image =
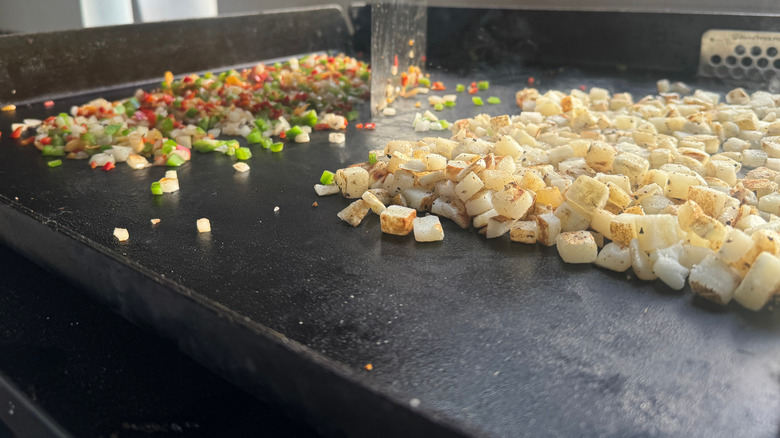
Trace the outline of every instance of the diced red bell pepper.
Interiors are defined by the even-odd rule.
[[[364,126],[363,123],[359,123],[355,125],[357,130],[358,128],[359,130],[363,129]]]
[[[102,169],[105,171],[109,171],[115,168],[116,167],[114,163],[109,161],[102,166]]]
[[[327,130],[330,128],[329,124],[325,123],[318,123],[314,125],[314,130]]]
[[[376,126],[376,124],[375,123],[371,123],[369,122],[364,124],[364,128],[368,130],[374,130]]]
[[[46,137],[45,137],[40,140],[41,144],[46,145],[51,145],[52,141],[52,138],[48,136]]]
[[[44,107],[49,108],[54,106],[55,104],[53,100],[47,100],[49,101],[44,102]]]
[[[10,138],[14,139],[18,139],[20,138],[25,127],[21,126],[14,130],[10,136]]]

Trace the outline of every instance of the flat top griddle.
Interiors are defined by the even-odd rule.
[[[335,217],[350,201],[339,197],[319,198],[312,189],[323,169],[333,170],[365,159],[370,149],[381,148],[387,140],[422,138],[410,128],[415,109],[408,100],[397,105],[399,116],[378,119],[376,132],[347,129],[347,146],[328,145],[326,133],[314,133],[311,144],[289,145],[278,155],[255,147],[248,174],[235,173],[232,158],[217,154],[197,155],[178,171],[181,191],[159,197],[150,195],[149,185],[164,175],[164,167],[135,171],[121,165],[111,172],[90,169],[83,161],[69,161],[51,170],[35,148],[19,146],[4,134],[0,146],[0,226],[13,225],[22,231],[4,229],[4,241],[42,264],[96,290],[96,295],[130,318],[175,338],[183,349],[254,393],[270,390],[285,403],[332,415],[324,431],[335,434],[372,430],[377,435],[437,431],[414,418],[430,419],[451,436],[777,436],[780,425],[780,318],[768,311],[753,313],[732,305],[723,309],[663,286],[591,267],[564,265],[554,249],[512,243],[506,237],[490,240],[443,219],[445,241],[421,245],[409,237],[382,235],[375,214],[355,229]],[[493,115],[517,113],[512,96],[533,75],[539,88],[573,88],[582,84],[642,95],[654,92],[654,82],[645,77],[592,75],[579,70],[518,68],[489,70],[476,79],[436,70],[432,75],[452,88],[456,82],[490,79],[490,94],[501,97],[503,104],[478,108]],[[46,110],[40,103],[0,115],[0,127],[27,117],[45,118],[91,98],[75,95]],[[270,343],[296,355],[306,366],[282,372],[273,368],[274,356],[252,356],[252,350]],[[456,108],[439,113],[450,120],[474,115],[477,110],[464,93]],[[353,393],[370,393],[382,403],[361,407]],[[111,235],[115,226],[129,229],[130,241],[120,244]],[[194,222],[203,217],[211,219],[212,233],[198,234]],[[198,312],[166,313],[172,304],[186,303]],[[292,387],[262,381],[271,377],[304,382]],[[360,423],[362,417],[384,420],[354,428],[344,421]],[[131,88],[102,93],[111,99],[128,95]],[[321,367],[335,382],[316,381]],[[157,299],[147,291],[158,287],[167,293]],[[126,284],[127,272],[139,277],[138,284]],[[318,393],[320,384],[328,386],[329,394]],[[333,406],[318,406],[330,397]]]

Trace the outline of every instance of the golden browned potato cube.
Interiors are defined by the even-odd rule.
[[[384,210],[380,215],[380,223],[382,232],[389,234],[404,236],[413,231],[413,221],[417,216],[417,211],[411,208],[394,205],[391,205]]]
[[[718,217],[726,205],[729,198],[729,195],[718,190],[703,186],[690,186],[688,189],[688,194],[687,199],[691,200],[697,203],[704,213],[712,217]]]
[[[626,247],[632,240],[637,238],[637,230],[635,225],[636,219],[640,216],[629,214],[620,214],[615,217],[610,224],[610,233],[612,236],[612,240]]]

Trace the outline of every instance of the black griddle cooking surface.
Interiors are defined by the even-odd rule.
[[[164,175],[163,167],[134,171],[123,165],[110,172],[90,169],[84,162],[69,161],[51,170],[36,150],[16,145],[5,134],[0,142],[0,227],[4,241],[34,260],[93,290],[95,295],[132,320],[153,327],[177,341],[180,347],[249,391],[273,398],[332,434],[449,436],[777,436],[780,419],[780,318],[769,312],[752,313],[733,305],[722,310],[662,286],[587,266],[564,265],[553,249],[510,243],[507,238],[487,240],[444,219],[445,241],[420,245],[411,238],[382,235],[376,215],[354,229],[335,216],[349,201],[340,197],[318,198],[312,189],[323,169],[333,170],[364,159],[370,149],[381,148],[388,139],[415,139],[438,133],[413,133],[411,102],[402,102],[397,118],[378,118],[376,132],[348,129],[346,147],[327,144],[327,133],[314,133],[310,144],[286,145],[283,154],[274,154],[255,147],[248,174],[235,173],[230,156],[198,154],[179,170],[180,192],[153,198],[148,185]],[[533,75],[541,89],[597,85],[641,95],[653,92],[654,79],[589,75],[576,70],[548,71],[519,68],[490,70],[481,77],[457,77],[438,71],[433,76],[453,89],[456,82],[490,79],[492,88],[480,96],[497,95],[504,103],[479,109],[494,115],[516,112],[513,94]],[[39,105],[0,115],[0,126],[28,117],[42,118],[88,99],[83,97],[60,101],[49,111]],[[436,113],[452,121],[477,112],[465,93],[455,109]],[[194,222],[203,216],[211,220],[211,234],[198,234]],[[113,227],[128,228],[131,240],[121,244],[112,237]]]
[[[376,215],[354,230],[335,216],[349,201],[338,197],[318,198],[311,189],[323,169],[335,169],[357,161],[390,138],[422,138],[411,130],[412,108],[393,118],[379,118],[377,132],[348,130],[346,147],[328,145],[325,133],[315,133],[311,144],[289,145],[278,155],[256,148],[248,174],[235,173],[231,158],[217,154],[198,155],[179,170],[180,192],[153,198],[147,187],[165,173],[164,167],[133,171],[123,165],[111,172],[90,169],[84,162],[66,161],[62,167],[49,169],[36,150],[2,139],[0,183],[7,208],[27,208],[49,222],[38,226],[70,230],[84,241],[72,243],[106,250],[126,265],[138,264],[150,270],[149,275],[173,281],[207,301],[276,331],[343,366],[354,379],[404,402],[419,398],[421,411],[437,413],[493,436],[586,435],[629,436],[635,435],[774,436],[780,423],[780,346],[776,341],[780,328],[776,315],[766,312],[752,313],[733,306],[721,311],[656,283],[647,283],[589,266],[570,266],[562,263],[553,249],[511,243],[506,238],[489,240],[444,221],[445,241],[421,245],[412,239],[381,235]],[[568,87],[580,83],[618,86],[614,91],[651,92],[641,81],[618,81],[564,73],[537,76],[541,87]],[[510,99],[517,87],[507,86],[518,78],[492,77],[491,91],[481,94],[501,96],[505,103],[481,108],[493,115],[514,111]],[[436,113],[453,120],[476,110],[463,94],[456,109]],[[212,233],[198,235],[194,222],[203,216],[211,219]],[[121,244],[112,237],[113,227],[127,227],[131,240]],[[16,118],[47,115],[46,109],[17,110]],[[459,79],[440,75],[450,87]],[[158,226],[150,225],[151,218],[161,218]]]

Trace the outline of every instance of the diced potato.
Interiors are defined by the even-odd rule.
[[[740,284],[734,292],[733,297],[737,302],[748,309],[756,311],[762,308],[776,292],[780,286],[780,259],[770,253],[764,252],[758,256]]]
[[[678,242],[684,235],[677,222],[677,218],[668,214],[659,214],[657,215],[647,215],[639,216],[634,219],[634,223],[640,248],[644,251],[650,253],[662,248],[666,248]]]
[[[211,227],[209,219],[205,218],[201,218],[196,221],[196,226],[199,233],[204,233],[209,232],[211,231]]]
[[[686,231],[690,230],[691,225],[700,217],[705,214],[696,202],[689,200],[678,207],[677,213],[678,223],[683,230]]]
[[[442,197],[438,197],[433,203],[431,209],[431,213],[445,217],[453,221],[462,228],[467,228],[470,226],[471,222],[469,215],[467,214],[465,204],[458,199],[449,199]]]
[[[455,188],[456,194],[461,201],[465,202],[475,194],[481,190],[485,186],[481,180],[475,173],[471,172],[458,183]]]
[[[585,159],[588,165],[594,170],[598,172],[607,172],[612,170],[612,164],[616,154],[615,148],[611,145],[602,141],[594,141],[590,146],[585,156]]]
[[[484,184],[485,188],[496,191],[501,189],[507,184],[514,181],[514,176],[510,173],[503,170],[489,169],[482,172],[482,180]]]
[[[362,194],[362,200],[366,202],[371,210],[376,214],[380,214],[386,207],[384,203],[380,200],[372,190],[368,190]]]
[[[524,190],[514,183],[510,183],[505,186],[494,194],[492,200],[493,207],[499,214],[516,220],[522,218],[534,204],[535,197],[531,192]]]
[[[417,211],[412,208],[404,207],[395,205],[391,205],[384,210],[380,215],[380,223],[382,232],[389,234],[404,236],[413,231],[413,221],[417,216]]]
[[[689,175],[676,172],[669,172],[668,177],[667,186],[665,191],[666,195],[670,197],[684,200],[688,199],[688,194],[690,186],[705,185],[694,175]]]
[[[708,187],[700,186],[689,186],[687,199],[691,200],[697,203],[704,213],[712,217],[718,217],[725,206],[729,198],[729,195],[720,191]]]
[[[718,258],[728,264],[732,264],[736,263],[745,256],[754,245],[753,239],[742,231],[736,228],[729,231],[725,240],[718,253]]]
[[[642,280],[655,280],[657,277],[653,271],[653,262],[647,253],[646,253],[639,247],[639,243],[637,239],[632,239],[629,244],[629,248],[632,262],[631,265],[633,271],[638,278]]]
[[[430,211],[432,204],[436,197],[434,193],[423,188],[410,188],[401,191],[401,193],[405,199],[408,207],[416,209],[419,212],[423,212]]]
[[[413,220],[413,231],[415,240],[419,242],[424,242],[441,241],[444,237],[444,233],[438,216],[433,215],[429,215],[424,217],[415,217]]]
[[[365,191],[369,189],[369,175],[367,171],[361,167],[351,167],[337,170],[334,179],[336,183],[339,187],[344,197],[349,198],[360,198]]]
[[[564,201],[555,211],[555,215],[560,219],[562,231],[572,231],[585,230],[589,225],[593,215],[588,215],[584,210],[575,204],[569,201]]]
[[[639,216],[631,214],[619,214],[610,222],[610,233],[612,237],[612,240],[624,246],[629,245],[631,241],[637,239],[637,229],[635,224],[636,220]]]
[[[534,244],[537,242],[538,226],[537,221],[516,221],[510,230],[510,238],[512,241],[530,244]]]
[[[711,254],[701,262],[695,265],[690,272],[689,283],[693,292],[713,302],[724,305],[728,303],[732,298],[733,294],[739,283],[739,276],[727,265]]]
[[[572,231],[570,232],[564,232],[559,234],[556,240],[558,252],[564,262],[573,264],[584,263],[592,263],[596,261],[598,253],[598,249],[595,241],[591,233],[584,231]]]
[[[123,228],[115,228],[113,232],[113,234],[116,239],[121,242],[127,241],[129,238],[129,233],[127,229]]]
[[[598,254],[595,264],[598,266],[618,272],[624,272],[632,266],[630,250],[628,246],[623,247],[615,242],[612,242],[605,245]]]
[[[494,209],[490,209],[490,210],[475,216],[472,221],[473,228],[481,228],[487,226],[490,219],[499,215]]]
[[[668,286],[675,290],[681,290],[685,285],[685,281],[690,271],[674,259],[669,257],[658,257],[653,266],[653,274],[656,276]]]
[[[593,217],[590,224],[590,228],[598,232],[608,239],[612,240],[611,226],[610,225],[616,216],[616,215],[606,210],[602,209],[597,209],[594,213]]]
[[[471,216],[476,216],[493,208],[493,192],[490,190],[483,189],[465,203],[467,212]]]
[[[438,170],[423,174],[418,176],[418,181],[421,187],[432,189],[435,185],[435,184],[446,179],[446,174],[444,170]]]
[[[332,182],[332,184],[326,185],[319,184],[315,184],[314,189],[318,196],[327,196],[336,194],[340,192],[339,186]]]
[[[353,202],[337,214],[337,216],[354,227],[358,226],[362,221],[371,209],[370,204],[362,199]]]
[[[632,203],[632,197],[619,186],[611,182],[607,182],[606,185],[609,191],[608,199],[606,204],[605,209],[615,214],[617,214],[626,209]]]
[[[537,192],[546,188],[546,184],[543,178],[536,173],[529,170],[525,171],[519,179],[518,184],[521,188]]]
[[[558,217],[551,213],[539,215],[537,217],[538,232],[537,241],[546,246],[553,246],[556,244],[556,240],[561,231],[561,222]]]
[[[706,245],[700,245],[702,246],[706,246],[716,251],[718,251],[726,237],[728,231],[724,225],[715,219],[705,215],[701,215],[689,226],[689,231],[706,241]]]
[[[489,218],[486,228],[486,237],[489,239],[499,237],[507,233],[511,228],[517,220],[512,218],[500,215]]]
[[[171,193],[175,192],[179,190],[179,180],[176,178],[161,178],[159,182],[164,193]]]
[[[771,194],[766,195],[760,198],[758,202],[758,206],[759,210],[765,212],[773,214],[778,215],[780,214],[780,193],[776,192]]]
[[[641,198],[639,205],[645,213],[650,215],[659,214],[663,213],[667,208],[671,206],[675,206],[673,202],[664,196],[662,195],[652,195]]]
[[[537,191],[536,192],[536,204],[550,205],[554,209],[559,207],[563,202],[563,197],[558,187],[546,187]]]
[[[575,203],[586,212],[592,215],[594,210],[604,208],[609,198],[610,192],[608,186],[586,175],[582,175],[576,179],[574,183],[570,186],[564,194],[565,200]]]
[[[510,156],[516,159],[520,157],[523,153],[523,149],[518,143],[515,139],[510,136],[506,135],[502,135],[494,145],[494,154],[501,156]]]
[[[627,176],[623,175],[606,174],[602,173],[598,173],[595,177],[596,180],[605,184],[610,183],[617,185],[620,188],[627,193],[631,193],[632,192],[630,179]]]
[[[613,171],[628,176],[633,186],[638,185],[642,180],[645,174],[649,169],[649,161],[638,155],[631,153],[622,153],[617,155],[613,161]]]
[[[429,153],[424,157],[423,161],[426,167],[426,170],[431,171],[444,170],[447,166],[447,158],[442,155],[433,153]]]

